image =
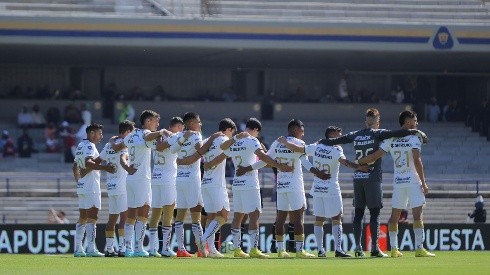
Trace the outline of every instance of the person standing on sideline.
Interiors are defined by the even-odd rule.
[[[174,257],[177,255],[170,248],[171,235],[172,231],[172,220],[176,202],[177,151],[180,150],[184,140],[195,132],[188,131],[184,134],[183,139],[179,140],[177,133],[183,131],[184,123],[180,117],[173,117],[170,121],[169,131],[173,134],[172,135],[154,140],[152,145],[153,153],[153,168],[151,184],[152,192],[152,198],[151,213],[149,225],[150,241],[150,256],[157,257],[163,256],[166,257]],[[158,253],[159,242],[158,239],[158,224],[161,219],[162,223],[162,229],[163,243],[161,253]]]
[[[105,255],[98,251],[95,244],[96,230],[96,222],[98,218],[98,212],[101,207],[100,170],[106,171],[112,174],[116,172],[116,166],[110,163],[106,164],[101,164],[102,160],[99,156],[99,153],[95,145],[101,141],[103,137],[102,130],[103,126],[99,124],[93,123],[86,127],[87,138],[77,145],[73,167],[73,173],[77,186],[77,190],[79,205],[79,219],[76,226],[74,257],[101,257]],[[85,234],[88,241],[88,245],[86,253],[83,248],[82,241]]]
[[[380,227],[379,218],[380,211],[383,206],[381,159],[369,164],[371,168],[368,172],[357,170],[354,173],[354,199],[353,203],[355,210],[353,225],[356,245],[355,254],[356,257],[366,257],[361,245],[362,229],[362,222],[366,205],[370,212],[370,218],[371,240],[372,245],[371,252],[371,257],[387,257],[388,255],[382,252],[379,248],[378,243],[379,231]],[[426,135],[414,129],[410,130],[403,129],[395,131],[383,129],[379,129],[380,123],[380,114],[378,110],[374,108],[369,108],[366,112],[365,129],[354,131],[340,137],[319,140],[319,143],[330,146],[340,144],[353,143],[357,160],[377,150],[381,142],[386,139],[394,137],[402,137],[413,134]]]
[[[234,205],[234,215],[231,228],[235,250],[234,257],[246,258],[250,257],[257,258],[267,258],[270,256],[265,254],[258,248],[259,244],[259,219],[262,208],[258,175],[257,169],[263,163],[255,164],[256,157],[268,164],[282,171],[292,171],[293,167],[277,162],[265,153],[260,143],[257,138],[262,128],[260,121],[255,118],[250,118],[246,123],[246,131],[250,135],[239,140],[237,136],[226,141],[220,146],[226,156],[231,157],[236,168],[236,173],[233,182],[232,189]],[[247,213],[249,218],[249,232],[252,242],[252,248],[249,255],[241,250],[241,222]],[[237,174],[239,166],[246,167],[252,164],[252,170],[242,175]],[[218,164],[213,161],[209,165],[212,167]]]
[[[124,225],[125,225],[127,217],[127,203],[126,180],[128,173],[121,164],[121,159],[127,158],[128,152],[127,148],[119,151],[113,150],[109,141],[104,147],[100,154],[100,158],[106,163],[115,165],[116,169],[116,173],[107,175],[106,183],[108,196],[109,216],[105,231],[106,238],[105,257],[114,257],[116,256],[123,257],[125,252]],[[119,134],[115,141],[117,143],[123,142],[124,138],[134,130],[134,122],[127,120],[119,123]],[[119,247],[117,254],[114,249],[115,227],[115,226],[119,217],[118,232],[118,239]]]
[[[144,110],[140,116],[141,129],[136,129],[129,135],[127,135],[122,143],[115,143],[114,138],[111,141],[111,145],[114,150],[118,151],[127,147],[129,154],[129,166],[124,170],[135,170],[135,173],[128,173],[126,184],[128,208],[127,220],[124,227],[125,232],[126,248],[125,257],[149,257],[149,253],[143,249],[143,244],[152,196],[151,191],[151,142],[160,137],[169,134],[168,130],[164,129],[157,131],[159,125],[160,115],[152,110]],[[136,241],[134,251],[132,244],[132,237],[134,233],[136,237]]]
[[[423,164],[421,158],[421,150],[422,140],[412,134],[408,136],[388,139],[384,140],[377,151],[358,160],[359,164],[366,164],[371,163],[382,157],[386,151],[390,153],[394,161],[394,176],[392,200],[392,210],[388,225],[389,235],[391,250],[391,257],[401,257],[402,255],[398,248],[398,224],[401,212],[406,208],[409,201],[411,206],[414,220],[413,225],[413,229],[415,237],[415,257],[435,257],[435,254],[431,253],[424,249],[423,244],[425,238],[424,233],[423,212],[423,208],[425,204],[425,194],[428,194],[429,189],[425,180]],[[416,129],[418,124],[416,112],[410,111],[404,111],[399,116],[399,121],[401,128],[407,130],[412,129]]]

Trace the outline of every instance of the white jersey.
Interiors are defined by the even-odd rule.
[[[178,143],[178,137],[176,133],[170,136],[163,139],[163,142],[166,142],[171,146],[162,151],[157,151],[156,148],[157,140],[152,141],[153,156],[153,160],[154,162],[153,169],[151,185],[175,184],[177,173],[177,152],[173,150]]]
[[[340,164],[339,159],[345,159],[342,147],[337,145],[333,146],[328,146],[316,143],[305,146],[305,152],[308,156],[312,156],[313,166],[321,171],[331,174],[331,178],[327,180],[322,180],[316,177],[314,177],[313,183],[310,192],[311,196],[318,197],[337,196],[341,193],[338,178]]]
[[[135,182],[144,181],[151,182],[151,142],[146,142],[144,138],[147,134],[151,133],[151,131],[147,129],[136,129],[130,134],[124,138],[124,144],[128,147],[129,160],[129,164],[138,170],[132,175],[127,175],[127,181]]]
[[[100,170],[92,170],[83,177],[78,180],[77,187],[77,194],[100,194]],[[94,144],[86,139],[79,143],[76,149],[75,156],[74,160],[77,165],[79,169],[86,169],[86,159],[89,158],[95,159],[99,156],[99,152]]]
[[[399,138],[393,138],[384,140],[380,146],[383,151],[390,153],[394,161],[394,188],[410,186],[414,184],[421,185],[421,181],[414,164],[412,150],[414,149],[421,150],[421,141],[417,136],[413,135]]]
[[[283,172],[278,169],[277,180],[277,193],[280,193],[294,191],[304,191],[304,187],[302,165],[300,158],[304,154],[292,151],[282,144],[277,141],[274,141],[269,150],[267,154],[277,162],[288,165],[293,167],[293,172]],[[287,141],[298,146],[304,147],[305,145],[304,141],[293,137],[286,137]]]
[[[107,143],[104,147],[100,154],[100,158],[108,163],[114,164],[116,168],[115,174],[107,173],[106,183],[108,195],[117,195],[126,193],[126,183],[127,171],[122,167],[120,163],[120,159],[121,155],[129,153],[128,152],[127,148],[120,151],[113,150],[110,143]],[[115,139],[115,143],[123,142],[122,138]]]
[[[205,171],[203,176],[201,188],[218,187],[226,187],[225,171],[226,165],[226,161],[222,161],[221,163],[211,169]],[[227,136],[220,136],[213,140],[212,144],[208,151],[203,155],[205,163],[212,160],[223,152],[220,147],[221,144],[229,139]],[[207,139],[203,142],[205,142],[209,139]]]
[[[245,167],[254,164],[256,161],[256,157],[255,152],[261,148],[260,142],[256,138],[252,137],[245,137],[234,142],[234,144],[226,150],[224,152],[225,155],[232,158],[235,167],[241,166]],[[259,189],[258,170],[254,170],[249,172],[248,172],[241,176],[234,176],[232,188],[234,190],[242,190]]]
[[[195,180],[200,181],[201,172],[200,167],[200,161],[197,161],[189,165],[178,165],[177,172],[177,176],[176,181],[182,181]],[[178,153],[178,158],[182,159],[188,156],[190,156],[196,153],[196,145],[202,141],[202,137],[200,133],[195,133],[188,138],[181,147]],[[177,133],[177,140],[185,134],[182,132]]]

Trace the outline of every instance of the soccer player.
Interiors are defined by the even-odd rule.
[[[127,216],[127,205],[126,178],[128,173],[121,165],[121,158],[125,158],[128,153],[127,149],[116,151],[112,149],[110,142],[107,142],[100,154],[100,158],[107,163],[112,164],[116,166],[116,172],[113,174],[108,174],[106,183],[107,187],[109,208],[109,217],[105,231],[106,238],[105,257],[124,256],[125,251],[124,226]],[[115,140],[116,144],[122,142],[124,138],[134,130],[134,122],[126,120],[119,124],[119,135]],[[115,225],[118,219],[120,218],[118,230],[119,240],[119,252],[117,255],[114,250],[113,243],[115,235]]]
[[[165,257],[175,257],[176,255],[170,248],[171,235],[172,231],[172,221],[176,200],[177,152],[181,147],[183,143],[193,132],[188,131],[179,139],[176,133],[181,132],[184,127],[184,123],[181,117],[173,117],[170,121],[169,131],[173,134],[167,137],[163,137],[153,141],[152,145],[153,151],[153,161],[154,163],[151,184],[152,192],[152,198],[151,213],[149,225],[150,241],[150,248],[149,255],[155,257],[160,257],[158,250],[158,224],[161,218],[162,224],[163,245],[161,250],[161,254]]]
[[[143,249],[143,243],[149,211],[151,203],[151,141],[170,133],[165,129],[161,129],[160,131],[156,131],[159,125],[160,115],[154,111],[150,110],[144,110],[140,116],[141,129],[136,129],[129,135],[125,137],[123,143],[116,143],[111,139],[111,144],[112,148],[117,151],[127,147],[129,154],[129,161],[130,167],[126,167],[127,169],[132,168],[136,169],[134,173],[128,173],[126,183],[128,206],[128,217],[125,225],[126,257],[149,257],[149,253]],[[132,239],[134,233],[136,237],[135,248],[133,252]]]
[[[352,255],[345,253],[342,248],[342,236],[343,232],[342,225],[342,219],[343,207],[340,187],[338,179],[339,167],[341,164],[354,169],[360,169],[367,172],[367,166],[362,167],[346,159],[341,146],[328,146],[316,143],[297,148],[292,144],[288,142],[284,142],[287,148],[298,152],[305,153],[309,156],[312,156],[312,160],[315,167],[313,167],[314,178],[310,193],[313,197],[313,210],[315,217],[315,222],[314,231],[318,247],[318,257],[326,257],[323,241],[324,232],[323,227],[325,219],[332,218],[332,233],[334,237],[335,257],[352,257]],[[325,138],[333,138],[341,136],[341,128],[334,126],[328,126],[325,131]],[[317,171],[321,171],[332,176],[330,179],[322,177],[318,177]],[[309,170],[311,170],[312,165],[304,161],[303,166]],[[279,142],[286,141],[279,138]]]
[[[423,207],[425,204],[425,194],[429,193],[429,189],[425,180],[423,164],[421,158],[421,148],[422,142],[417,136],[409,135],[408,136],[384,140],[377,151],[359,160],[360,164],[373,162],[382,157],[386,151],[390,153],[394,161],[394,176],[392,200],[392,212],[388,224],[391,252],[391,257],[401,257],[402,255],[398,248],[398,223],[402,210],[407,207],[409,201],[414,218],[413,229],[415,237],[416,257],[435,257],[435,254],[431,253],[424,249],[423,244],[424,240]],[[410,111],[405,111],[399,114],[399,123],[403,129],[416,129],[418,124],[416,112]]]
[[[361,245],[362,229],[362,222],[366,205],[371,213],[370,214],[371,242],[372,241],[371,257],[387,257],[387,255],[380,250],[378,245],[379,227],[380,229],[379,217],[380,211],[383,206],[382,199],[382,189],[381,184],[382,180],[381,159],[379,159],[370,165],[371,169],[367,172],[363,172],[358,170],[354,172],[354,203],[355,211],[353,225],[356,245],[355,254],[356,257],[366,257]],[[420,134],[416,129],[408,130],[404,129],[393,131],[383,129],[379,129],[380,123],[380,115],[378,110],[374,108],[369,108],[366,112],[365,129],[354,131],[340,137],[319,140],[321,144],[330,145],[353,143],[357,160],[377,150],[382,140],[394,137],[401,137],[413,134]]]
[[[201,128],[201,121],[199,115],[193,112],[186,112],[182,118],[186,129],[196,132],[185,140],[183,131],[177,134],[179,140],[184,137],[181,148],[178,153],[176,186],[177,196],[176,205],[177,203],[177,214],[175,220],[175,233],[177,237],[178,246],[177,257],[188,257],[193,256],[185,249],[184,242],[184,230],[183,225],[188,209],[190,210],[192,223],[192,229],[199,251],[203,257],[208,256],[204,244],[202,244],[201,239],[203,232],[200,219],[203,202],[201,191],[200,164],[199,160],[203,153],[207,151],[215,138],[223,134],[220,132],[212,135],[205,144],[202,143]],[[188,158],[196,154],[199,156],[194,158]],[[190,159],[194,162],[186,162]]]
[[[250,136],[240,139],[236,136],[222,144],[221,148],[226,156],[232,158],[234,164],[237,169],[241,166],[245,167],[251,165],[253,170],[242,175],[235,174],[232,187],[234,210],[234,215],[231,228],[235,250],[234,257],[243,257],[266,258],[270,256],[265,254],[258,248],[259,242],[259,219],[261,211],[261,202],[260,191],[257,168],[261,166],[255,165],[257,155],[261,161],[262,160],[269,165],[277,168],[282,171],[287,171],[291,172],[293,168],[286,164],[282,164],[274,160],[264,152],[262,147],[257,138],[262,128],[260,121],[255,118],[250,118],[246,123],[246,131]],[[253,247],[248,255],[241,250],[241,233],[240,227],[245,214],[249,214],[249,233],[251,237]],[[212,163],[209,165],[213,166],[216,164]]]
[[[304,223],[303,225],[304,214],[307,204],[304,189],[302,166],[302,162],[309,163],[305,156],[304,152],[297,152],[289,149],[279,141],[275,141],[271,146],[268,154],[271,158],[294,168],[292,172],[286,172],[278,171],[277,178],[277,212],[275,232],[278,258],[286,258],[290,257],[284,246],[284,226],[286,219],[289,213],[290,220],[294,225],[294,238],[296,250],[296,257],[301,258],[309,258],[316,257],[312,254],[304,251]],[[302,139],[304,135],[304,125],[300,120],[294,119],[288,123],[288,137],[280,139],[284,142],[289,142],[304,149],[305,144]],[[249,171],[253,168],[250,166],[244,168],[244,171]],[[265,162],[261,161],[260,169],[265,166]],[[307,169],[312,168],[311,163]],[[242,171],[236,173],[241,175]],[[324,176],[328,179],[328,174]]]
[[[77,186],[77,191],[79,203],[79,219],[76,225],[75,244],[75,248],[74,257],[101,257],[105,255],[98,251],[95,244],[96,230],[96,222],[98,218],[98,212],[101,207],[100,170],[106,171],[113,174],[116,170],[115,165],[110,163],[106,164],[101,164],[102,160],[99,156],[99,153],[95,145],[101,141],[103,137],[103,125],[92,123],[86,127],[87,138],[77,145],[73,167],[73,173]],[[86,253],[84,252],[82,241],[85,234],[88,241],[88,245]]]

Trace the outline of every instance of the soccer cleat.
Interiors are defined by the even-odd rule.
[[[318,257],[321,258],[326,258],[326,252],[324,250],[320,250],[319,252],[318,250]]]
[[[216,252],[210,252],[208,253],[208,257],[213,258],[223,258],[224,256],[223,254],[218,251],[214,251]]]
[[[162,255],[156,251],[151,252],[147,253],[149,254],[149,257],[153,257],[160,258],[162,257]]]
[[[99,252],[98,250],[93,250],[95,251],[87,252],[86,251],[86,256],[89,257],[104,257],[104,254]]]
[[[196,242],[198,249],[198,257],[207,257],[208,251],[207,253],[206,246],[206,241],[204,241],[200,239],[196,240]]]
[[[124,257],[134,257],[134,252],[131,250],[126,250],[124,254]]]
[[[391,251],[391,257],[394,258],[402,257],[403,255],[399,250],[398,248],[393,248]]]
[[[177,255],[174,251],[170,250],[164,250],[160,252],[161,256],[166,257],[176,257]]]
[[[381,258],[388,257],[388,255],[384,253],[380,250],[373,250],[375,251],[371,251],[371,257],[377,257]]]
[[[309,253],[304,250],[300,250],[302,251],[296,252],[296,258],[313,258],[316,256],[313,254]]]
[[[182,250],[178,250],[176,254],[176,257],[192,257],[194,256],[187,251],[188,250],[183,249]]]
[[[278,258],[290,258],[290,254],[284,250],[280,250],[277,252]]]
[[[335,253],[335,257],[344,258],[348,258],[352,257],[352,255],[347,253],[344,251],[337,251],[336,249]]]
[[[365,258],[366,256],[365,252],[361,250],[356,250],[354,254],[356,258]]]
[[[125,252],[119,251],[117,255],[119,257],[126,257]]]
[[[74,257],[86,257],[86,253],[82,250],[83,251],[78,251],[74,252]]]
[[[436,255],[427,251],[427,250],[423,248],[421,249],[417,249],[415,252],[415,257],[435,257]]]
[[[260,250],[256,247],[255,247],[250,250],[249,255],[252,258],[269,258],[270,256],[266,254],[265,254]]]
[[[143,250],[139,251],[135,251],[133,257],[149,257],[149,253],[147,251]]]
[[[239,258],[250,258],[250,255],[242,251],[241,248],[236,248],[234,251],[234,257]]]
[[[104,256],[107,257],[116,257],[119,255],[114,251],[110,251],[112,252],[108,251],[105,251]]]

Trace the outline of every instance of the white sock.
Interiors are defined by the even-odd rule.
[[[87,223],[86,226],[86,235],[88,243],[87,246],[87,252],[94,252],[96,249],[95,245],[96,229],[96,225],[93,223]]]
[[[114,238],[112,237],[106,237],[106,245],[105,250],[109,252],[114,252],[114,246],[113,248]]]
[[[140,222],[142,221],[137,220],[135,226],[135,234],[136,240],[135,247],[135,251],[142,251],[143,249],[143,242],[145,234],[146,227],[146,223]]]
[[[133,251],[133,236],[135,228],[133,224],[131,224],[125,223],[124,227],[125,231],[125,235],[124,240],[125,238],[126,251]]]
[[[150,252],[153,253],[157,252],[158,250],[158,228],[149,228],[149,236]]]
[[[277,241],[276,239],[276,243],[277,251],[280,251],[285,250],[284,247],[284,241]]]
[[[304,245],[304,241],[295,241],[296,252],[301,252],[303,249]]]
[[[212,220],[208,226],[207,227],[203,236],[203,240],[204,239],[208,240],[212,235],[213,237],[220,228],[220,226],[219,224],[216,220]]]
[[[161,230],[163,237],[162,239],[164,243],[163,243],[161,251],[167,251],[169,250],[171,238],[172,228],[171,226],[163,226]]]
[[[395,249],[398,248],[398,231],[389,231],[389,236],[391,249]]]
[[[83,238],[85,234],[86,229],[86,225],[84,224],[77,223],[76,225],[75,244],[75,252],[79,252],[83,250]]]
[[[324,233],[323,226],[315,225],[314,228],[314,234],[316,239],[318,250],[323,252],[324,250],[325,252],[324,243]]]
[[[124,236],[120,236],[118,237],[119,243],[119,252],[124,252],[126,251],[126,247],[125,238]]]
[[[203,231],[202,227],[200,223],[193,223],[192,226],[192,230],[195,240],[202,240],[203,235]]]
[[[180,250],[185,250],[184,241],[184,233],[183,222],[175,222],[175,233],[177,238],[178,248]]]
[[[212,234],[207,241],[208,247],[209,247],[209,251],[213,253],[216,253],[217,251],[215,244],[215,234]]]
[[[342,224],[332,224],[332,233],[334,236],[334,244],[336,251],[343,251],[342,246],[342,237],[343,229]]]
[[[252,242],[253,248],[257,248],[258,247],[259,239],[259,231],[257,230],[249,230],[250,238]]]
[[[233,236],[233,243],[235,248],[240,248],[241,246],[241,230],[240,228],[236,229],[233,229],[232,227],[231,231]]]
[[[424,232],[424,228],[414,228],[415,241],[415,245],[416,249],[422,249],[423,247],[424,237],[425,239]]]

